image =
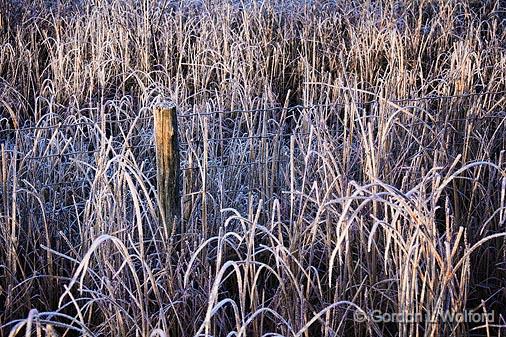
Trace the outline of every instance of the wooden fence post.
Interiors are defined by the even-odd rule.
[[[161,223],[166,225],[168,230],[168,234],[171,235],[174,229],[173,225],[177,224],[180,218],[180,199],[179,194],[180,160],[178,142],[178,135],[176,105],[171,102],[165,102],[155,105],[153,110],[154,120],[154,137],[156,154],[157,176],[157,189],[161,214]]]

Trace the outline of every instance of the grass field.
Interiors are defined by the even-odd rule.
[[[504,336],[506,329],[506,6],[502,0],[362,0],[309,1],[295,0],[237,1],[92,0],[5,0],[0,2],[0,336],[266,336],[310,337],[315,336]],[[165,100],[175,102],[178,111],[181,219],[171,232],[159,217],[152,108]]]

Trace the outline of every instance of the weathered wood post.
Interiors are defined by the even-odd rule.
[[[180,218],[180,200],[179,193],[180,161],[178,141],[178,135],[176,105],[171,102],[164,102],[156,105],[153,110],[154,120],[154,138],[156,154],[157,176],[157,184],[158,194],[161,216],[161,223],[167,225],[168,234],[171,235]]]

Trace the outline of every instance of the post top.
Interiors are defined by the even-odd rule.
[[[170,101],[162,101],[164,102],[160,102],[154,105],[154,109],[158,109],[163,110],[168,109],[172,109],[176,108],[176,104],[174,102]]]

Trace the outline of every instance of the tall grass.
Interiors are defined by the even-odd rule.
[[[0,241],[0,336],[38,335],[59,336],[449,336],[500,335],[505,329],[506,198],[505,128],[506,53],[505,8],[501,1],[283,1],[241,2],[129,0],[125,1],[10,1],[0,3]],[[178,104],[183,177],[181,233],[170,233],[159,224],[150,107],[167,98]],[[440,313],[472,311],[493,314],[493,321],[470,323],[442,319]],[[379,322],[373,312],[423,315],[423,321]],[[30,124],[37,127],[14,131]]]

